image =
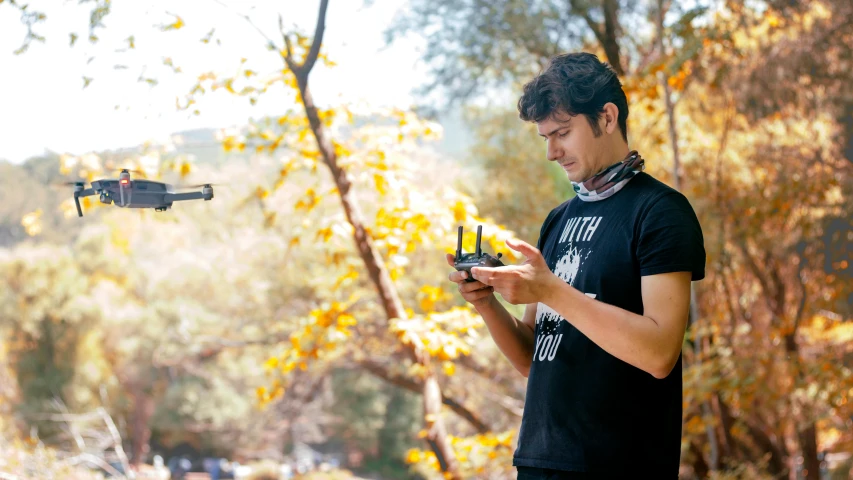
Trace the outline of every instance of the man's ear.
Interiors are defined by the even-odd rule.
[[[603,107],[603,112],[601,116],[602,128],[607,134],[613,133],[618,127],[618,121],[619,109],[614,103],[608,102]]]

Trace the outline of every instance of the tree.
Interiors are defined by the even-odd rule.
[[[769,2],[753,6],[731,1],[717,9],[701,4],[692,9],[670,12],[665,18],[659,13],[677,5],[657,1],[644,20],[661,34],[654,36],[633,35],[622,64],[628,65],[625,83],[632,110],[628,128],[632,144],[649,158],[648,171],[682,189],[694,203],[705,228],[709,259],[708,279],[699,286],[685,356],[687,462],[701,478],[716,469],[756,477],[762,469],[775,476],[784,474],[796,458],[802,456],[803,473],[811,478],[818,474],[818,451],[830,448],[844,449],[847,441],[833,436],[846,413],[839,411],[837,395],[848,387],[848,359],[839,346],[850,310],[844,301],[850,298],[849,251],[841,240],[849,231],[849,167],[839,160],[849,155],[849,134],[840,141],[824,137],[827,131],[847,132],[849,96],[834,70],[850,63],[849,2]],[[488,51],[507,37],[525,39],[521,28],[515,36],[500,31],[459,42],[452,38],[430,48],[444,53]],[[403,25],[408,29],[452,25],[456,16],[439,12],[421,23]],[[815,338],[811,325],[827,327],[827,334]],[[478,63],[464,56],[474,77],[479,74]],[[518,192],[520,199],[536,199],[536,191]],[[459,1],[455,12],[477,12]],[[637,17],[621,16],[619,24],[636,23]],[[454,89],[455,79],[444,78],[436,81]],[[795,448],[790,451],[785,441],[790,431]],[[513,226],[524,222],[516,218],[501,222]],[[754,459],[768,454],[765,466]]]
[[[386,33],[389,42],[412,33],[419,34],[428,41],[424,59],[429,65],[434,78],[422,87],[424,92],[441,91],[446,94],[449,103],[464,102],[503,88],[510,84],[524,82],[544,67],[551,56],[580,48],[597,51],[612,67],[621,78],[635,70],[644,68],[642,43],[625,30],[636,31],[644,21],[644,2],[622,2],[614,0],[538,0],[531,2],[516,0],[504,0],[488,2],[476,0],[443,0],[435,2],[417,0],[396,19]]]
[[[244,140],[232,135],[224,139],[226,149],[244,150],[251,141],[256,152],[286,150],[293,156],[282,167],[273,188],[258,187],[255,197],[264,208],[265,224],[271,228],[276,222],[276,213],[267,209],[267,198],[303,168],[314,172],[321,161],[331,172],[332,188],[326,191],[310,189],[294,203],[303,214],[325,207],[324,196],[337,195],[348,226],[337,225],[339,214],[324,218],[318,229],[303,228],[306,237],[328,240],[350,234],[368,279],[379,298],[380,311],[338,293],[359,277],[359,268],[348,257],[350,252],[334,252],[335,263],[346,269],[333,288],[339,292],[304,318],[304,328],[290,334],[292,348],[267,364],[288,375],[285,380],[293,380],[293,368],[307,369],[310,362],[320,365],[312,373],[322,376],[325,351],[334,362],[354,359],[367,370],[392,383],[413,386],[423,394],[426,438],[442,470],[459,479],[459,465],[447,436],[441,404],[447,404],[479,429],[488,429],[462,402],[443,396],[433,356],[446,364],[469,351],[462,334],[473,330],[470,311],[457,309],[446,312],[431,312],[424,306],[446,305],[451,296],[436,287],[421,287],[417,295],[425,298],[419,303],[427,311],[414,317],[414,310],[406,310],[395,282],[401,282],[407,254],[419,246],[427,246],[439,239],[444,243],[457,222],[470,225],[481,221],[469,199],[449,189],[439,190],[437,197],[425,199],[413,190],[397,191],[411,173],[403,170],[403,158],[387,158],[385,147],[368,146],[358,157],[345,145],[332,140],[330,128],[336,116],[346,118],[347,111],[322,110],[316,106],[307,78],[318,60],[326,61],[321,51],[327,2],[323,0],[320,9],[314,38],[286,34],[280,21],[283,44],[276,45],[267,38],[267,47],[283,62],[281,70],[241,89],[237,81],[255,82],[256,73],[244,67],[235,77],[203,76],[182,105],[187,109],[207,87],[247,96],[253,103],[274,83],[293,87],[303,111],[253,124]],[[436,127],[424,124],[406,112],[394,112],[400,140],[427,134]],[[409,371],[388,371],[388,366],[365,354],[378,339],[380,345],[393,345],[392,363],[411,362]],[[367,198],[376,203],[374,227],[368,224],[359,202],[355,179],[366,175],[372,185]],[[285,384],[279,378],[270,389],[260,389],[259,396],[264,402],[282,396]],[[486,223],[485,240],[495,246],[510,233]],[[354,347],[336,343],[346,337],[352,329],[362,340]],[[381,317],[367,318],[365,330],[355,329],[358,313],[373,316],[381,312]],[[451,241],[448,248],[428,249],[437,259],[440,251],[453,249]],[[179,19],[166,30],[179,30],[184,24]],[[466,247],[470,248],[473,238],[466,236]],[[294,236],[291,246],[299,244],[299,236]],[[364,142],[358,136],[352,143]],[[278,133],[268,127],[279,127]]]

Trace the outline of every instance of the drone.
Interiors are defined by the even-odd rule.
[[[122,169],[118,179],[104,179],[92,181],[90,188],[85,188],[84,182],[70,182],[74,187],[74,199],[79,218],[83,216],[79,198],[99,194],[100,202],[106,204],[114,204],[119,207],[126,208],[153,208],[157,213],[171,208],[174,201],[181,201],[202,199],[206,201],[214,199],[212,184],[206,184],[186,186],[183,188],[202,188],[201,192],[174,193],[174,186],[165,183],[143,179],[130,179],[130,170]]]

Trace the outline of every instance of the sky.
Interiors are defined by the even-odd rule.
[[[280,41],[278,14],[282,12],[284,25],[312,36],[320,0],[181,0],[115,1],[103,28],[96,31],[100,39],[95,45],[88,42],[89,4],[70,0],[36,2],[48,18],[37,26],[36,32],[46,37],[46,43],[34,42],[25,54],[13,55],[27,34],[18,12],[7,3],[0,5],[0,158],[16,163],[48,151],[78,155],[92,151],[134,146],[149,140],[161,141],[176,131],[207,127],[217,128],[244,124],[249,118],[281,113],[290,103],[283,91],[267,93],[253,108],[246,99],[221,92],[203,97],[199,103],[200,115],[176,110],[175,99],[187,93],[200,73],[212,70],[223,74],[235,71],[244,57],[248,67],[260,72],[273,72],[281,65],[276,55],[264,48],[265,38],[241,15],[247,15],[266,36]],[[316,103],[324,107],[339,104],[408,107],[414,103],[411,91],[425,79],[426,67],[420,60],[424,41],[416,37],[400,39],[387,46],[383,33],[405,1],[392,0],[330,0],[323,48],[338,66],[329,69],[318,62],[310,77]],[[163,33],[158,26],[174,23],[177,14],[186,26]],[[213,27],[221,45],[199,42]],[[183,71],[178,75],[162,62],[167,56]],[[158,79],[156,87],[137,80],[140,76]],[[80,36],[74,47],[69,46],[72,31]],[[134,35],[135,49],[128,49],[128,36]],[[84,90],[84,76],[93,79]]]

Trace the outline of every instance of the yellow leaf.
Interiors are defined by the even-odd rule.
[[[421,453],[419,450],[415,449],[410,449],[407,453],[405,461],[407,462],[405,463],[416,463],[420,461],[421,461],[422,457]]]
[[[191,164],[187,162],[183,162],[181,165],[180,171],[180,175],[182,178],[185,177],[191,173]]]
[[[344,314],[339,315],[337,320],[338,326],[342,327],[346,327],[353,326],[357,324],[357,320],[352,315],[344,313]]]
[[[467,208],[464,202],[460,200],[456,202],[457,203],[453,206],[453,210],[454,218],[455,222],[464,222],[467,218]]]
[[[342,283],[348,280],[354,280],[359,277],[358,276],[358,272],[356,270],[352,269],[347,273],[338,278],[335,284],[335,288],[339,287]]]
[[[24,228],[26,232],[29,236],[35,236],[41,233],[42,229],[41,219],[42,215],[42,209],[38,209],[25,215],[24,215],[21,221],[21,224]]]
[[[333,234],[332,228],[330,227],[320,229],[317,233],[317,237],[321,237],[322,235],[324,243],[328,243]]]
[[[454,375],[455,371],[455,365],[454,363],[449,361],[445,361],[443,364],[443,368],[444,372],[446,375],[450,376]]]
[[[162,30],[166,31],[167,30],[177,30],[185,26],[185,24],[180,16],[175,15],[175,21],[171,24],[165,26]]]
[[[386,179],[382,175],[377,173],[378,174],[374,174],[374,180],[377,191],[382,195],[386,195],[388,187],[388,183]]]
[[[273,369],[277,367],[278,363],[278,358],[276,357],[270,357],[264,364],[265,367],[269,369]]]

